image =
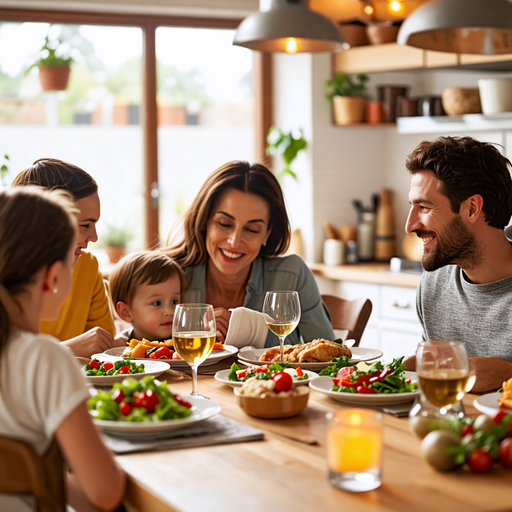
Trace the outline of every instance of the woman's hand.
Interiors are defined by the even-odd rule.
[[[81,335],[63,342],[67,346],[74,352],[75,356],[89,358],[94,354],[103,352],[108,349],[116,346],[112,336],[109,332],[99,327],[95,327]]]
[[[224,308],[215,308],[214,311],[215,318],[216,320],[217,332],[216,334],[218,342],[224,343],[229,326],[230,316],[231,318],[231,312]]]

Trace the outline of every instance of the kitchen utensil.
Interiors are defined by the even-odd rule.
[[[408,96],[409,86],[395,85],[377,85],[378,96],[378,100],[383,102],[384,122],[392,123],[396,121],[396,112],[397,98],[401,96]]]
[[[392,190],[382,189],[380,193],[380,199],[376,217],[375,244],[375,259],[378,261],[389,261],[391,257],[396,256],[396,246],[395,225],[394,212],[392,202],[393,193]]]
[[[375,212],[365,211],[360,214],[357,239],[358,239],[357,249],[358,261],[372,261],[374,256],[374,245],[375,223]]]
[[[357,226],[351,225],[343,225],[339,227],[338,231],[340,235],[341,240],[346,244],[350,241],[356,241],[357,239]]]
[[[512,111],[512,80],[503,78],[489,78],[487,79],[479,79],[478,82],[481,102],[483,113],[487,115],[502,112],[508,112]]]
[[[454,87],[452,88],[445,88],[442,93],[442,102],[445,112],[450,116],[459,116],[467,114],[478,113],[482,112],[479,89],[477,88],[466,88]]]
[[[327,239],[339,239],[339,236],[336,229],[328,222],[324,222],[323,225],[324,230],[326,234]]]
[[[351,202],[358,213],[362,213],[364,211],[364,207],[361,201],[357,199],[355,199]]]

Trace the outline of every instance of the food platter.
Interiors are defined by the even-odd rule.
[[[491,393],[480,396],[474,400],[473,404],[476,409],[485,414],[492,417],[499,411],[502,411],[508,414],[512,414],[512,409],[501,407],[498,401],[501,395],[500,391]]]
[[[227,369],[228,370],[222,370],[216,373],[214,379],[233,388],[241,387],[243,384],[243,382],[229,381],[228,376],[231,370]],[[318,378],[318,374],[311,371],[304,370],[304,373],[310,378],[303,380],[297,381],[293,380],[293,385],[296,386],[308,385],[312,380]]]
[[[208,419],[221,412],[221,406],[214,401],[205,399],[186,396],[186,400],[193,404],[191,417],[173,420],[167,420],[155,422],[134,422],[97,420],[93,418],[94,424],[110,435],[122,437],[135,437],[146,436],[153,433],[166,431],[183,427]]]
[[[419,390],[407,393],[381,394],[370,394],[348,393],[332,391],[333,381],[331,377],[323,376],[315,379],[309,384],[310,388],[326,395],[336,400],[346,403],[355,405],[378,406],[383,405],[398,404],[410,402],[418,396],[420,392]],[[411,379],[412,382],[417,382],[417,376],[415,372],[404,371],[405,379]]]
[[[230,345],[224,345],[224,350],[218,351],[213,351],[210,355],[200,366],[209,366],[215,364],[221,360],[236,354],[238,351],[237,347]],[[190,368],[190,365],[186,361],[179,359],[170,359],[166,360],[161,360],[171,365],[171,368]],[[116,347],[107,350],[100,354],[116,358],[121,358],[125,347]],[[151,361],[151,359],[145,358],[130,358],[134,361]]]
[[[352,357],[349,362],[351,364],[356,364],[360,362],[373,360],[382,356],[383,352],[376,349],[357,347],[351,347]],[[252,347],[244,347],[239,350],[238,356],[241,362],[244,364],[265,365],[270,363],[267,361],[259,361],[258,359],[260,355],[264,353],[267,349],[255,349]],[[332,365],[335,363],[329,362],[315,362],[309,363],[302,362],[298,363],[290,363],[292,368],[300,367],[304,370],[310,370],[317,371]]]
[[[141,379],[148,376],[157,377],[170,368],[170,365],[166,362],[146,359],[143,362],[145,369],[144,373],[127,374],[100,376],[89,376],[85,375],[85,378],[88,383],[93,385],[104,386],[110,385],[117,382],[122,382],[125,378],[130,377],[136,379]],[[121,358],[105,357],[104,354],[97,354],[91,357],[93,359],[97,359],[101,361],[112,361],[123,359]]]

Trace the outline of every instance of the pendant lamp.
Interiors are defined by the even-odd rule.
[[[435,0],[419,7],[405,20],[400,29],[397,39],[399,44],[412,46],[424,49],[444,52],[489,55],[495,54],[512,53],[512,3],[506,0]]]
[[[244,19],[238,28],[232,44],[255,50],[266,52],[284,52],[288,53],[311,52],[327,52],[340,51],[344,49],[344,40],[336,23],[323,15],[309,9],[309,0],[270,0],[270,10],[255,13]]]

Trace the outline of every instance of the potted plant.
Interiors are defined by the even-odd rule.
[[[276,127],[271,127],[267,136],[267,154],[274,156],[279,156],[283,159],[284,167],[277,175],[277,178],[280,179],[288,174],[297,180],[297,175],[291,168],[291,164],[296,157],[299,151],[306,148],[307,143],[303,137],[302,130],[299,130],[300,136],[295,138],[292,132],[287,133]]]
[[[339,125],[347,125],[362,122],[364,118],[365,103],[367,98],[367,89],[366,84],[369,79],[367,75],[359,74],[352,78],[350,76],[339,73],[331,80],[324,81],[324,87],[330,90],[326,95],[326,99],[333,102],[335,123]]]
[[[103,246],[109,258],[109,261],[114,264],[118,262],[126,253],[126,247],[128,243],[133,237],[131,233],[127,228],[118,226],[111,224],[107,224],[104,232],[101,238]]]
[[[8,155],[4,153],[3,162],[1,158],[0,161],[0,190],[7,187],[8,186],[7,179],[9,172],[9,166],[8,166],[10,159]]]
[[[39,77],[43,91],[52,91],[65,90],[68,85],[71,68],[73,61],[72,56],[66,56],[64,52],[65,43],[60,39],[50,41],[49,36],[47,35],[43,46],[34,56],[36,60],[27,70],[37,67],[39,71]]]

